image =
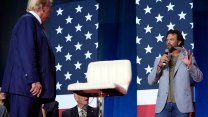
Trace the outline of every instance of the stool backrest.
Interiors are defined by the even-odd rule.
[[[132,78],[132,74],[131,63],[129,60],[112,60],[110,61],[98,61],[89,63],[87,71],[87,82],[90,83],[113,83],[121,85],[127,91]]]

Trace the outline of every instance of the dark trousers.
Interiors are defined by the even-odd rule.
[[[41,112],[41,103],[38,99],[24,96],[19,95],[15,95],[13,94],[11,95],[10,96],[10,117],[39,117],[39,116]]]

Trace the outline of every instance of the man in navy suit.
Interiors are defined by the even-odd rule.
[[[20,18],[14,26],[11,38],[9,53],[2,85],[2,91],[8,93],[10,96],[10,108],[11,106],[10,115],[12,117],[38,117],[40,112],[42,103],[48,102],[49,101],[54,100],[55,96],[55,58],[42,25],[45,20],[49,17],[51,9],[52,0],[28,0],[27,13]]]
[[[82,96],[77,94],[74,94],[74,97],[77,103],[78,104],[74,107],[70,109],[68,109],[62,112],[62,117],[98,117],[98,113],[97,108],[94,108],[88,105],[89,103],[89,97]]]

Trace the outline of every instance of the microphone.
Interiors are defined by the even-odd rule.
[[[172,46],[170,48],[166,48],[165,51],[164,55],[165,54],[167,54],[168,62],[171,58],[170,52],[171,54],[175,49],[176,51],[176,48]],[[167,64],[167,62],[163,62],[163,66],[166,66]]]
[[[169,53],[169,49],[167,48],[166,47],[165,52],[164,54],[168,54]]]
[[[169,57],[169,49],[167,48],[166,47],[164,55],[165,54],[167,54]],[[163,67],[166,66],[167,63],[164,61],[163,63]]]

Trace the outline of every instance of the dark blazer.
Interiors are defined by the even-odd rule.
[[[44,106],[43,107],[46,113],[46,117],[58,117],[59,113],[58,110],[59,112],[58,108],[59,109],[58,105],[60,104],[56,101],[54,101],[49,103],[44,104]]]
[[[7,108],[3,105],[0,104],[0,117],[8,117],[8,115]]]
[[[3,79],[2,87],[2,91],[7,93],[21,95],[29,97],[35,97],[30,93],[31,85],[32,83],[36,82],[40,82],[42,86],[42,93],[40,97],[46,99],[50,99],[55,97],[55,58],[43,28],[36,18],[31,14],[27,13],[20,18],[14,27],[13,30],[10,43],[10,47],[7,62]]]
[[[76,106],[70,109],[68,109],[62,112],[62,117],[79,117],[78,111],[78,107]],[[87,106],[87,117],[98,117],[98,113],[97,109],[89,106]]]

